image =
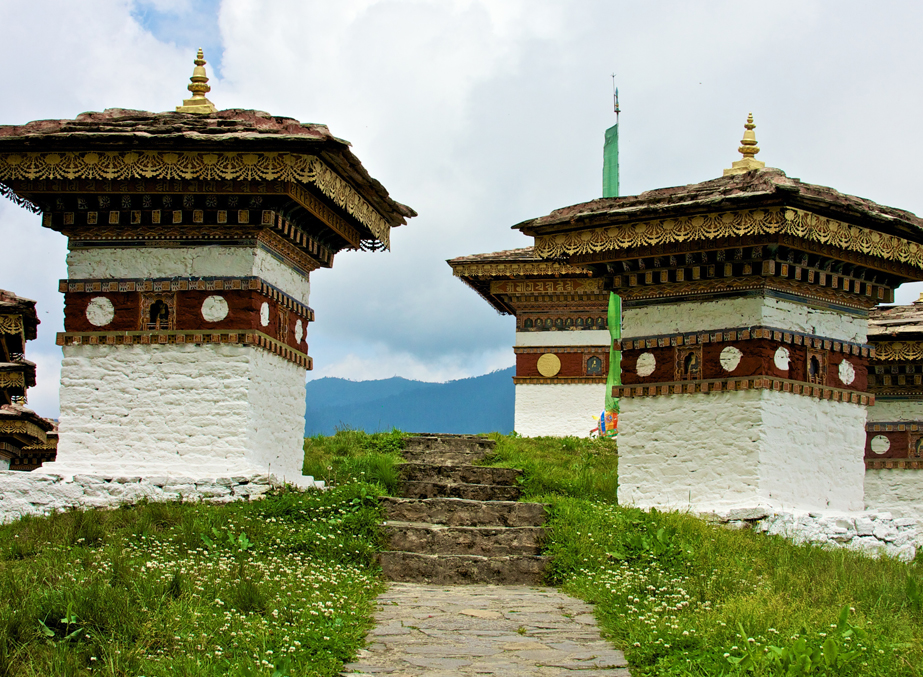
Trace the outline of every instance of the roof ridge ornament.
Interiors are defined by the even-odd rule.
[[[744,126],[746,130],[741,141],[741,145],[738,150],[742,155],[742,159],[733,162],[731,168],[724,170],[723,175],[726,176],[746,173],[749,171],[766,167],[764,162],[756,160],[755,156],[760,150],[758,146],[754,130],[756,126],[753,121],[753,115],[751,111],[748,115],[747,121]]]
[[[192,93],[192,98],[184,99],[182,106],[177,106],[175,111],[186,113],[208,114],[217,112],[215,105],[204,96],[212,89],[207,83],[209,79],[206,74],[203,50],[198,48],[193,74],[190,78],[191,82],[186,88]]]

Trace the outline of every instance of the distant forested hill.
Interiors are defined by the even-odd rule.
[[[431,383],[409,380],[398,377],[374,381],[354,381],[326,377],[307,383],[306,435],[333,434],[337,428],[347,427],[372,432],[388,430],[395,428],[410,432],[477,433],[496,431],[506,433],[513,431],[514,413],[514,387],[512,379],[515,366],[486,375],[443,383]]]

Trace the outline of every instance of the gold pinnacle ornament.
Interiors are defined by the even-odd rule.
[[[756,126],[753,121],[753,115],[750,113],[744,126],[746,130],[741,141],[741,145],[738,149],[743,158],[732,163],[732,167],[724,170],[723,175],[725,176],[745,173],[752,170],[765,167],[765,163],[761,161],[756,160],[755,156],[760,150],[758,146],[754,130]]]
[[[193,74],[190,78],[191,82],[186,88],[192,93],[192,97],[183,101],[183,105],[176,107],[176,112],[206,114],[213,113],[218,110],[213,103],[204,96],[212,89],[207,83],[209,79],[206,74],[203,50],[199,48],[197,54]]]

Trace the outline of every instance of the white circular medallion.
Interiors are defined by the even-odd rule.
[[[841,382],[846,385],[850,385],[854,382],[856,375],[854,367],[849,361],[844,359],[839,365],[838,370],[838,375]]]
[[[114,307],[111,301],[105,297],[95,297],[89,301],[86,311],[86,316],[89,322],[95,326],[100,327],[108,324],[114,319]]]
[[[267,302],[263,302],[261,306],[260,311],[260,321],[262,326],[264,327],[268,326],[269,322],[269,306]]]
[[[733,346],[728,346],[723,349],[720,354],[720,363],[723,369],[728,372],[734,371],[738,367],[743,353],[737,348]]]
[[[778,347],[774,354],[774,364],[779,370],[788,371],[790,367],[790,354],[788,349],[784,347]]]
[[[875,435],[870,442],[870,446],[872,451],[877,454],[883,454],[890,450],[890,441],[885,435]]]
[[[208,322],[219,322],[227,317],[229,310],[227,302],[222,296],[217,295],[213,295],[206,298],[203,303],[201,309],[202,317]]]
[[[303,331],[303,326],[302,322],[299,318],[296,322],[294,331],[296,343],[300,343],[304,334]]]
[[[636,365],[636,373],[643,378],[651,375],[654,371],[656,367],[656,360],[653,354],[649,352],[646,352],[638,357]]]

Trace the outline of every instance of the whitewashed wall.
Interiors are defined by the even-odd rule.
[[[204,246],[200,247],[97,248],[77,249],[70,251],[67,258],[69,279],[163,278],[176,277],[236,277],[257,276],[303,303],[308,303],[310,285],[308,277],[294,270],[262,248],[250,246]]]
[[[913,517],[923,519],[923,469],[893,468],[891,469],[868,469],[865,475],[865,504],[868,509],[885,510],[902,517]]]
[[[902,421],[915,422],[923,422],[923,401],[917,400],[890,400],[877,398],[875,404],[868,408],[868,422],[898,422]]]
[[[515,413],[514,428],[517,433],[526,437],[547,436],[569,436],[588,437],[590,430],[596,427],[599,414],[604,409],[605,395],[605,383],[600,384],[519,384],[515,386]]]
[[[761,400],[758,390],[745,392],[696,394],[621,399],[619,426],[619,502],[624,505],[670,509],[716,510],[721,506],[747,506],[761,504],[758,466],[761,443]]]
[[[564,331],[552,331],[516,332],[516,347],[599,346],[601,350],[608,351],[610,343],[610,335],[608,330],[568,330]]]
[[[812,308],[806,305],[774,298],[745,297],[704,302],[696,301],[628,308],[623,313],[623,336],[627,338],[758,325],[805,333],[821,335],[854,342],[865,342],[867,335],[867,317],[863,315],[844,314],[829,310]]]
[[[171,474],[200,476],[270,472],[292,483],[301,484],[304,401],[304,369],[277,356],[251,346],[222,344],[168,345],[90,346],[65,346],[61,378],[61,416],[57,462],[43,466],[48,472],[156,475]]]

